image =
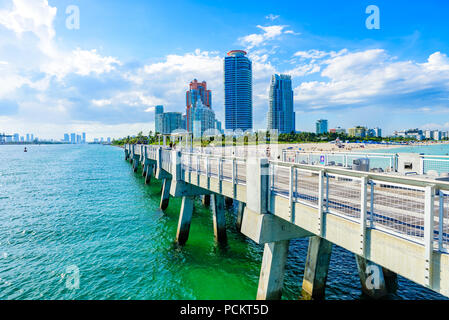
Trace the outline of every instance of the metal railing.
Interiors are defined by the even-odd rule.
[[[302,164],[316,165],[335,166],[346,168],[352,167],[353,160],[361,158],[366,158],[370,159],[370,167],[378,169],[382,172],[396,171],[397,166],[397,154],[380,153],[350,152],[302,152],[294,150],[283,150],[282,155],[282,160],[285,162],[290,162]]]
[[[322,167],[281,162],[270,161],[270,194],[286,198],[295,203],[299,203],[316,208],[324,214],[333,214],[358,223],[368,228],[377,229],[442,252],[449,252],[449,183],[415,178],[391,176],[384,174],[375,174],[329,167]]]
[[[182,171],[185,177],[185,173],[193,172],[199,175],[210,177],[214,177],[221,181],[227,181],[242,185],[246,185],[246,160],[242,158],[217,156],[213,155],[197,153],[189,153],[183,152],[181,156]]]

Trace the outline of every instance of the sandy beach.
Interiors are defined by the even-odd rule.
[[[338,145],[330,143],[306,143],[286,144],[282,144],[282,149],[292,148],[295,150],[302,149],[299,151],[310,152],[318,152],[322,151],[329,152],[346,152],[363,151],[381,149],[386,149],[406,147],[415,146],[426,146],[440,144],[449,144],[448,140],[443,142],[417,142],[407,145],[385,144],[375,144],[353,143],[343,143],[342,147],[338,147]]]

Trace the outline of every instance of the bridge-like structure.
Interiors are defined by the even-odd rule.
[[[397,274],[449,297],[449,182],[417,176],[403,176],[385,173],[356,171],[326,163],[304,164],[296,160],[291,162],[285,157],[270,159],[260,154],[243,157],[225,155],[225,149],[216,148],[215,152],[207,154],[192,150],[174,150],[163,146],[125,145],[125,158],[131,162],[135,172],[140,166],[148,184],[152,176],[163,181],[161,208],[166,210],[170,197],[182,197],[182,202],[176,239],[180,245],[185,244],[188,238],[195,196],[210,197],[213,216],[215,238],[219,242],[226,242],[226,230],[224,214],[225,197],[239,202],[237,218],[238,227],[242,233],[259,244],[264,244],[264,250],[257,299],[277,299],[281,297],[289,240],[306,237],[310,238],[303,284],[303,296],[316,299],[323,298],[333,243],[355,254],[363,291],[373,297],[382,297],[397,290]]]

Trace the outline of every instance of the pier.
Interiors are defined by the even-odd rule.
[[[307,299],[323,299],[324,295],[332,246],[337,245],[353,253],[357,264],[363,293],[374,298],[381,298],[397,290],[397,274],[448,297],[449,296],[449,182],[427,176],[406,174],[418,170],[423,174],[428,161],[442,161],[411,156],[386,160],[391,173],[351,170],[345,165],[339,166],[322,156],[314,164],[309,154],[307,164],[301,163],[296,152],[292,161],[285,154],[280,157],[267,158],[260,154],[248,154],[242,157],[224,155],[222,151],[211,154],[190,150],[174,150],[163,146],[125,145],[125,159],[131,162],[135,172],[141,167],[146,183],[150,183],[153,177],[163,181],[160,207],[163,211],[168,207],[170,197],[182,198],[177,234],[173,236],[180,245],[187,244],[193,212],[194,197],[203,197],[203,203],[210,206],[213,217],[213,232],[218,243],[226,243],[225,203],[227,199],[238,202],[237,226],[240,232],[255,242],[264,246],[264,250],[257,294],[257,299],[281,299],[284,273],[290,239],[309,238],[309,245],[302,287],[303,297]]]

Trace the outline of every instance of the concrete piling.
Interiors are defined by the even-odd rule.
[[[227,197],[225,197],[225,201],[226,207],[229,207],[233,205],[233,198]]]
[[[151,180],[151,176],[153,175],[153,167],[152,165],[148,165],[147,168],[145,176],[145,184],[150,184]]]
[[[201,197],[202,203],[205,207],[209,207],[211,202],[211,198],[210,195],[202,195]]]
[[[273,242],[265,244],[262,263],[257,296],[257,300],[278,300],[282,298],[282,293],[286,261],[287,259],[289,244],[289,240],[285,240],[283,241]]]
[[[169,202],[170,192],[171,183],[171,179],[164,179],[162,190],[161,198],[160,207],[162,210],[166,210],[168,206]]]
[[[237,230],[240,231],[241,229],[241,228],[243,217],[244,212],[245,208],[245,203],[240,201],[239,200],[237,212],[236,225]]]
[[[393,272],[378,265],[358,255],[355,255],[362,288],[362,292],[368,296],[374,299],[379,299],[383,298],[389,294],[396,292],[397,288],[397,275]]]
[[[189,235],[190,226],[193,213],[194,203],[194,196],[186,196],[182,198],[182,202],[179,219],[176,240],[177,243],[182,246],[187,242]]]
[[[225,213],[224,202],[224,197],[221,195],[213,194],[211,198],[211,203],[213,215],[213,223],[215,239],[219,244],[224,244],[227,242],[226,225]]]
[[[329,241],[317,236],[312,236],[309,240],[308,253],[304,273],[302,289],[302,297],[307,300],[315,299],[316,300],[324,299],[325,295],[325,289],[332,249],[332,245]]]

